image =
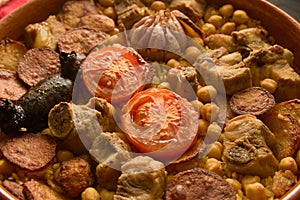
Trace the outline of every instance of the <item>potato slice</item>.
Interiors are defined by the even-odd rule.
[[[16,71],[17,65],[18,60],[26,53],[27,49],[23,43],[7,38],[6,38],[0,41],[0,58],[1,56],[0,63],[1,68],[3,68],[11,70]]]

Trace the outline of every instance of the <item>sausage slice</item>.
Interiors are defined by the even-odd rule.
[[[33,171],[40,169],[44,167],[55,157],[56,145],[55,141],[49,137],[44,135],[37,135],[26,133],[26,134],[16,137],[7,140],[1,148],[2,153],[5,158],[12,163],[22,168]]]
[[[235,200],[236,196],[234,190],[230,184],[224,179],[218,175],[212,172],[199,168],[196,168],[189,170],[176,174],[166,189],[165,200],[213,200],[217,199],[228,200]]]
[[[263,88],[259,87],[252,87],[241,91],[233,95],[230,100],[230,105],[232,110],[237,114],[250,114],[258,116],[266,112],[272,108],[275,104],[275,100],[273,96],[270,92]]]
[[[30,86],[34,86],[35,85],[42,80],[46,78],[59,73],[61,68],[59,57],[58,53],[50,49],[46,48],[35,48],[27,51],[25,55],[19,60],[17,67],[17,71],[20,78],[21,79]]]
[[[77,28],[66,32],[58,39],[58,48],[60,52],[63,52],[70,53],[74,50],[78,56],[85,56],[92,48],[106,39],[106,35],[104,32],[98,31],[91,29],[81,28]]]
[[[28,89],[27,88],[26,84],[25,84],[19,79],[17,74],[15,71],[4,69],[0,69],[0,99],[8,99],[14,101],[18,100],[18,99],[26,93]]]

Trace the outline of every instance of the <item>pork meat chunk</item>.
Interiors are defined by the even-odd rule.
[[[165,170],[163,163],[156,161],[149,157],[143,156],[139,156],[126,163],[122,167],[122,173],[118,181],[118,187],[115,195],[114,196],[114,200],[161,200],[163,197],[164,191],[166,187],[166,177],[167,173]]]
[[[273,154],[270,148],[274,145],[275,141],[275,136],[262,121],[251,115],[241,115],[234,118],[227,122],[224,131],[224,148],[222,156],[222,160],[225,162],[225,167],[231,171],[235,171],[242,174],[249,174],[256,175],[264,177],[268,176],[273,175],[278,168],[278,161]]]

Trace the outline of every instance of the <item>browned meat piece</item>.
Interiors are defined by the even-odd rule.
[[[23,186],[15,182],[7,180],[4,180],[2,184],[4,187],[6,189],[12,194],[20,200],[25,200],[25,195],[23,193]]]
[[[79,25],[79,27],[87,28],[92,29],[103,32],[108,33],[112,32],[114,30],[115,26],[115,22],[110,18],[105,15],[95,14],[90,14],[92,15],[88,15],[81,18]]]
[[[300,76],[290,65],[284,54],[285,50],[280,46],[276,45],[268,48],[262,48],[258,50],[252,52],[249,57],[245,61],[245,65],[251,69],[253,86],[259,86],[259,82],[264,79],[268,78],[272,79],[276,81],[278,85],[278,87],[274,94],[276,101],[280,102],[296,98],[300,98]]]
[[[275,100],[271,93],[264,89],[265,88],[257,87],[251,87],[237,93],[232,96],[230,102],[231,108],[234,112],[238,114],[242,114],[261,115],[269,110],[274,106],[275,106]]]
[[[12,138],[7,140],[1,148],[1,152],[6,159],[12,163],[24,169],[27,169],[32,171],[40,169],[44,167],[51,162],[54,157],[55,157],[56,145],[55,141],[49,137],[44,135],[36,135],[27,133],[20,136]]]
[[[113,200],[138,200],[142,199],[153,200],[162,200],[164,193],[166,185],[166,178],[167,172],[165,171],[164,164],[160,162],[156,161],[149,157],[144,156],[138,156],[124,164],[122,167],[122,175],[119,177],[117,190],[114,196]]]
[[[202,0],[173,0],[170,5],[170,9],[173,10],[179,10],[185,14],[194,21],[199,19],[203,17],[205,8],[206,6],[206,1]]]
[[[25,41],[26,45],[31,48],[49,48],[53,50],[56,50],[57,46],[57,41],[60,36],[66,31],[64,24],[57,20],[56,16],[52,15],[51,15],[44,21],[39,23],[31,24],[25,27],[25,35],[24,33]]]
[[[70,199],[66,197],[65,196],[53,190],[48,186],[42,183],[35,180],[31,180],[24,183],[24,189],[23,191],[25,195],[27,200],[68,200]]]
[[[73,0],[69,0],[71,1],[66,1],[66,2],[62,7],[58,14],[57,15],[58,20],[64,23],[68,29],[78,27],[79,22],[80,24],[80,19],[85,16],[92,14],[99,14],[99,12],[95,6],[89,1],[83,0],[77,0],[79,1]]]
[[[16,71],[17,65],[18,60],[25,54],[27,50],[26,46],[23,43],[7,38],[0,41],[0,58],[1,56],[0,64],[0,68],[4,67],[3,68],[11,70]]]
[[[300,128],[300,99],[295,99],[276,104],[272,109],[262,116],[262,120],[276,136],[276,143],[273,149],[274,154],[278,160],[289,156],[293,156],[295,152],[299,149],[300,145],[300,134],[299,136]]]
[[[222,155],[222,160],[224,161],[225,167],[231,171],[234,171],[243,174],[249,174],[256,175],[264,177],[273,175],[278,168],[279,163],[273,154],[270,148],[274,146],[276,140],[275,136],[262,121],[251,115],[241,115],[234,118],[227,122],[224,131],[224,144],[223,142],[224,147]]]
[[[30,86],[34,86],[35,85],[42,80],[43,80],[48,77],[52,76],[59,73],[61,68],[60,62],[59,59],[59,54],[56,52],[47,48],[34,48],[36,49],[31,49],[27,51],[25,55],[19,60],[17,67],[17,71],[20,78],[21,79]]]
[[[101,187],[111,190],[116,190],[117,186],[118,179],[121,174],[121,165],[131,159],[131,148],[130,144],[123,133],[113,133],[103,132],[97,137],[93,143],[93,145],[89,152],[90,154],[99,164],[96,169],[95,175],[98,183]]]
[[[18,100],[21,97],[28,91],[27,85],[22,82],[19,78],[16,72],[11,70],[4,69],[0,69],[0,98],[3,99],[8,99],[14,101]]]
[[[238,45],[235,41],[233,37],[234,36],[231,36],[223,34],[213,34],[209,36],[208,36],[204,39],[205,45],[206,45],[211,49],[217,49],[223,47],[225,47],[228,51],[230,53],[238,50]]]
[[[92,29],[80,28],[75,28],[77,29],[72,29],[63,34],[58,40],[58,48],[60,52],[72,53],[70,52],[74,51],[79,56],[86,56],[89,51],[95,46],[105,40],[107,35],[103,32],[97,31]]]
[[[235,194],[234,190],[231,185],[227,182],[220,176],[212,172],[210,172],[204,169],[198,168],[194,168],[194,169],[181,172],[175,175],[166,190],[165,199],[168,200],[213,200],[217,199],[228,200],[235,200]]]
[[[121,0],[115,0],[114,3],[114,7],[118,16],[117,22],[119,23],[117,24],[124,24],[125,28],[128,30],[130,30],[133,25],[134,24],[142,18],[151,14],[151,11],[146,7],[144,5],[140,0],[125,0],[127,1]]]
[[[264,30],[259,28],[248,28],[238,31],[233,31],[232,34],[231,34],[238,45],[244,46],[248,46],[252,48],[256,48],[267,47],[270,45],[266,43],[266,38],[268,33]]]
[[[297,181],[297,178],[292,171],[288,170],[282,171],[283,170],[274,173],[276,174],[273,177],[273,182],[272,191],[275,195],[275,196],[279,198],[285,194]]]
[[[205,85],[210,84],[214,86],[218,89],[220,93],[226,93],[227,95],[231,95],[252,86],[251,77],[251,73],[250,69],[246,67],[241,63],[229,66],[228,65],[224,65],[220,63],[216,65],[214,61],[209,54],[205,54],[200,55],[194,64],[197,70],[200,74],[202,78],[199,84]]]
[[[74,198],[79,196],[85,189],[93,184],[93,177],[90,164],[85,160],[81,158],[77,157],[78,158],[73,158],[73,159],[62,162],[60,167],[59,168],[55,173],[54,178],[57,183],[62,187],[67,196],[72,197]]]

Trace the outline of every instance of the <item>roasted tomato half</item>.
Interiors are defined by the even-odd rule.
[[[143,91],[136,93],[127,103],[123,108],[121,119],[122,127],[129,141],[141,152],[146,153],[155,158],[168,162],[172,161],[180,156],[192,145],[193,145],[197,138],[198,120],[198,112],[195,111],[193,107],[188,101],[177,94],[167,89],[150,88]]]
[[[84,61],[82,65],[82,75],[83,81],[90,93],[94,96],[103,98],[111,102],[119,102],[128,100],[134,93],[140,90],[152,79],[153,73],[152,66],[146,63],[139,54],[132,49],[120,46],[111,46],[107,47],[102,47],[91,52]]]

